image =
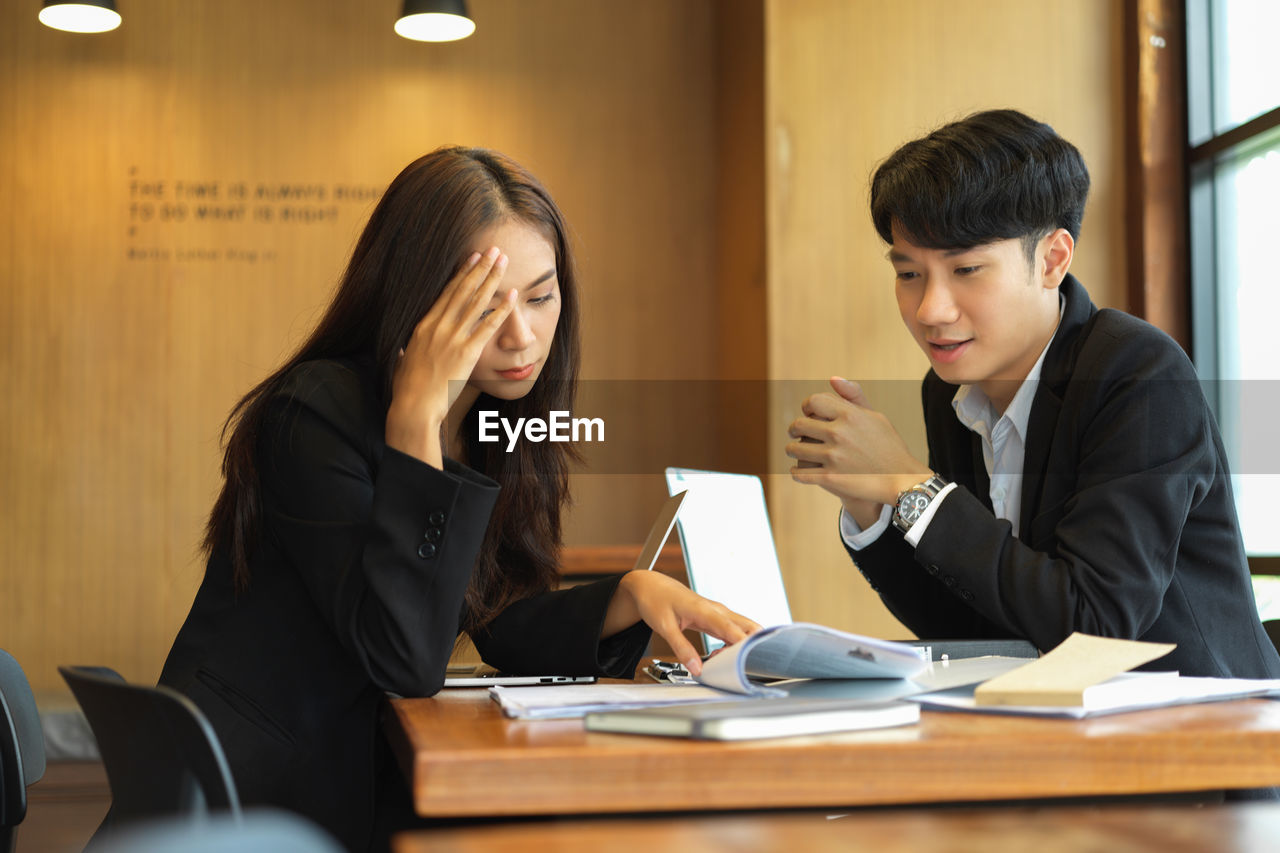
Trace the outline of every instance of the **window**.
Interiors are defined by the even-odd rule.
[[[1280,53],[1273,41],[1280,28],[1280,4],[1272,0],[1187,0],[1187,61],[1193,354],[1220,425],[1232,467],[1235,491],[1246,548],[1250,555],[1280,555],[1280,360],[1280,265],[1276,261],[1276,244],[1280,242]]]

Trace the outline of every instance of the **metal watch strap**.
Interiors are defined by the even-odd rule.
[[[910,530],[914,522],[907,522],[900,516],[900,508],[903,497],[912,492],[924,492],[931,502],[950,482],[934,472],[927,480],[908,489],[899,494],[894,506],[892,517],[892,524],[904,534]]]

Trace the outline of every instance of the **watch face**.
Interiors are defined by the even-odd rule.
[[[909,524],[915,522],[929,505],[930,497],[923,492],[911,491],[904,495],[899,503],[898,510],[900,517]]]

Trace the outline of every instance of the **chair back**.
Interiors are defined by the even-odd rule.
[[[122,828],[103,841],[94,845],[93,853],[170,853],[175,850],[184,853],[343,853],[341,846],[326,832],[303,817],[279,809],[259,807],[245,810],[240,821],[232,820],[229,814],[213,815],[193,821],[167,818],[138,822]]]
[[[126,683],[118,674],[106,667],[58,667],[85,715],[97,742],[112,793],[109,821],[113,826],[126,821],[170,815],[202,815],[212,810],[230,811],[233,820],[239,820],[240,806],[233,778],[216,733],[198,707],[188,698],[165,686],[150,687]]]
[[[44,741],[34,696],[24,672],[14,657],[4,650],[0,650],[0,853],[12,850],[17,826],[24,819],[27,809],[26,788],[44,776],[46,764]]]

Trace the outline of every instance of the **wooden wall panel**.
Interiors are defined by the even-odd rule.
[[[1094,186],[1073,268],[1099,304],[1123,307],[1125,294],[1121,5],[1107,0],[904,0],[889,4],[867,0],[771,0],[767,5],[768,366],[773,383],[770,445],[779,450],[805,392],[820,389],[833,372],[874,382],[872,400],[889,412],[913,446],[924,454],[917,386],[928,365],[902,327],[893,296],[891,272],[867,211],[868,183],[875,166],[897,146],[941,124],[980,109],[1011,106],[1046,120],[1081,149],[1091,169]],[[775,531],[795,617],[882,636],[906,635],[850,564],[836,536],[837,500],[818,489],[798,486],[781,473],[768,486]]]
[[[718,354],[717,395],[720,428],[717,469],[760,474],[768,469],[768,347],[765,197],[765,33],[763,0],[717,0],[715,7],[716,107],[716,306]]]
[[[399,169],[419,154],[445,143],[480,144],[510,153],[546,181],[574,226],[585,282],[586,374],[594,379],[629,380],[714,376],[713,293],[713,81],[709,6],[672,1],[606,5],[589,0],[472,0],[478,33],[466,41],[441,46],[408,42],[391,32],[398,2],[197,0],[127,4],[121,29],[98,37],[60,33],[37,24],[38,2],[0,3],[0,298],[0,644],[21,659],[38,689],[59,689],[58,663],[106,663],[133,679],[153,680],[203,572],[196,544],[217,486],[218,430],[231,404],[302,339],[332,289],[374,199]],[[583,477],[568,539],[581,544],[639,541],[663,494],[660,477],[636,473],[637,489],[604,476]],[[694,448],[714,446],[713,423],[679,429]],[[198,204],[210,201],[226,216],[197,219]],[[284,186],[301,188],[295,201],[278,198]]]
[[[635,409],[656,438],[638,462],[577,478],[568,541],[585,546],[639,541],[662,497],[661,464],[763,459],[775,531],[796,617],[889,636],[902,633],[849,565],[834,536],[835,499],[790,483],[780,448],[799,399],[834,371],[879,381],[874,396],[915,423],[915,387],[925,362],[900,328],[880,247],[866,213],[866,182],[875,163],[905,139],[974,109],[1011,103],[1043,117],[1082,147],[1096,184],[1076,269],[1101,305],[1123,302],[1120,7],[1106,0],[907,0],[887,7],[869,0],[601,3],[590,0],[472,0],[478,35],[452,45],[415,45],[391,34],[396,2],[199,0],[134,4],[119,32],[95,37],[55,33],[35,23],[35,1],[0,4],[0,506],[0,643],[22,659],[39,689],[57,688],[57,662],[104,662],[139,680],[153,678],[201,575],[195,544],[217,485],[218,429],[230,405],[303,337],[325,302],[376,193],[408,160],[442,143],[484,144],[508,152],[544,178],[574,224],[586,286],[586,375],[625,395],[628,380],[729,378],[770,380],[767,437],[752,436],[713,413]],[[174,202],[175,182],[219,184],[219,203],[245,185],[247,221],[146,220],[135,202]],[[272,221],[254,220],[257,186],[323,186],[327,195],[296,204],[264,199]],[[281,222],[282,207],[300,207],[315,221]],[[146,183],[166,182],[166,198],[148,197]]]

